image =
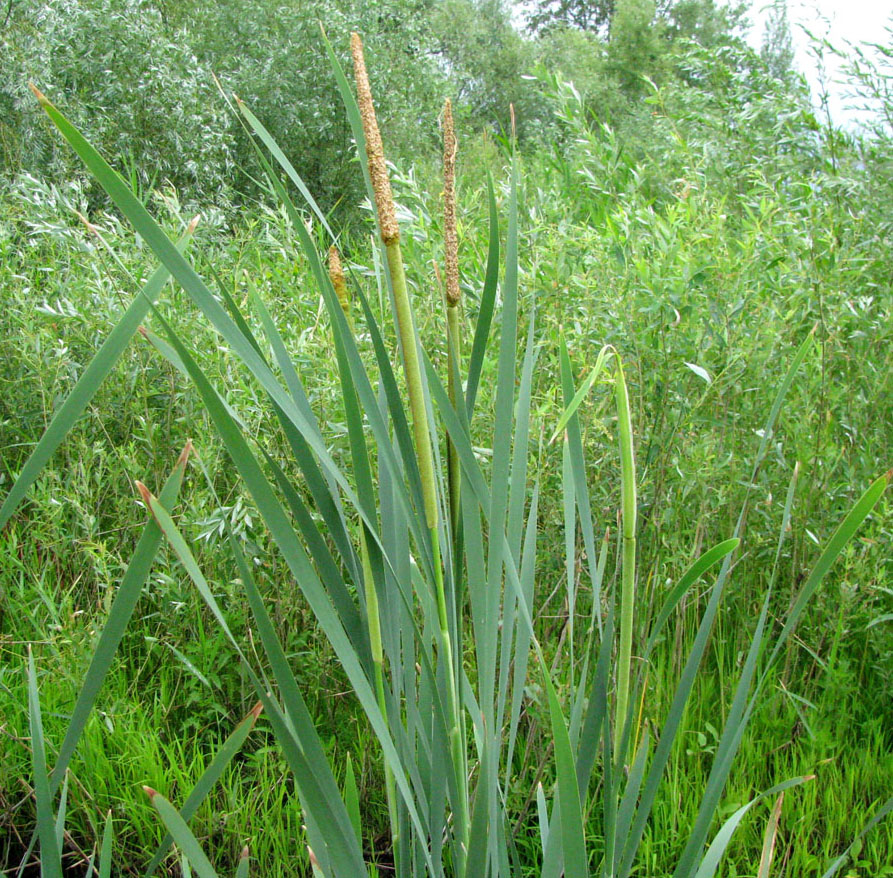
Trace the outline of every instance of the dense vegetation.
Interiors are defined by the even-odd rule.
[[[402,230],[402,248],[419,334],[443,377],[449,371],[439,272],[443,261],[439,117],[444,96],[452,96],[458,134],[459,264],[468,339],[485,302],[492,174],[501,240],[517,205],[519,346],[534,319],[527,468],[538,484],[537,569],[532,619],[550,676],[531,660],[512,763],[508,830],[525,874],[539,874],[540,782],[550,804],[556,786],[549,684],[569,707],[583,665],[586,630],[593,607],[583,520],[567,507],[568,452],[549,440],[568,402],[566,346],[574,385],[580,387],[606,343],[620,352],[630,393],[639,498],[635,655],[640,655],[666,593],[703,550],[733,535],[741,508],[748,510],[740,548],[631,874],[671,875],[686,845],[770,583],[767,632],[779,631],[833,530],[890,462],[893,431],[893,123],[891,39],[852,58],[852,88],[874,113],[871,128],[858,134],[837,127],[792,70],[780,11],[761,54],[742,41],[743,12],[700,0],[530,4],[524,33],[499,0],[273,3],[76,0],[11,3],[0,36],[0,488],[5,496],[49,422],[157,262],[27,91],[32,79],[110,161],[174,241],[200,211],[189,259],[217,293],[230,295],[259,337],[265,332],[255,293],[273,316],[333,460],[350,471],[356,435],[335,355],[338,328],[315,285],[311,258],[276,185],[300,199],[217,90],[212,75],[249,105],[289,157],[335,229],[355,292],[365,291],[380,327],[389,327],[387,292],[351,130],[319,30],[320,20],[345,64],[350,30],[363,32]],[[202,466],[190,465],[174,517],[243,648],[261,650],[227,540],[229,531],[250,563],[340,786],[356,776],[367,859],[389,875],[388,789],[378,745],[343,672],[231,462],[194,385],[153,346],[136,337],[0,535],[0,864],[16,869],[37,822],[26,666],[33,650],[49,767],[53,765],[93,651],[147,518],[133,481],[158,491],[190,437]],[[893,592],[890,501],[884,494],[826,577],[771,671],[710,824],[709,838],[753,795],[793,777],[816,775],[782,800],[771,876],[822,875],[888,801],[893,787]],[[251,680],[174,553],[163,544],[71,762],[63,849],[75,875],[99,845],[110,809],[120,874],[142,874],[164,833],[142,784],[180,805],[257,697]],[[275,729],[265,713],[189,825],[223,874],[233,873],[245,842],[261,875],[309,871],[302,807]],[[167,320],[245,426],[277,461],[292,454],[263,390],[176,284],[145,323],[158,334]],[[623,577],[617,532],[621,487],[617,410],[601,379],[576,413],[597,540],[610,530],[599,613],[604,614]],[[707,574],[678,604],[647,665],[637,723],[658,737],[715,581]],[[776,795],[751,809],[728,848],[721,875],[757,875]],[[470,443],[489,475],[500,380],[495,344],[485,358]],[[882,823],[852,847],[844,875],[893,875],[889,828]],[[770,408],[801,344],[815,338],[785,398],[756,480],[752,475]],[[604,814],[586,810],[590,869],[600,868]],[[308,233],[322,251],[330,244],[323,222],[307,212]],[[375,363],[371,336],[360,330],[356,344],[364,363]],[[476,669],[474,640],[467,640],[465,667]]]

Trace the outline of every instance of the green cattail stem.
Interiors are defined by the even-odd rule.
[[[435,529],[439,521],[432,449],[417,346],[417,338],[407,289],[399,237],[386,242],[387,261],[393,289],[397,328],[401,343],[415,446],[422,488],[426,522],[429,529]]]
[[[448,359],[449,368],[448,381],[449,398],[453,407],[457,409],[458,390],[456,383],[456,373],[459,367],[461,354],[461,341],[459,305],[448,305],[446,309],[447,315]],[[447,436],[450,524],[454,542],[457,540],[460,515],[461,472],[458,452],[451,439]]]
[[[637,512],[634,453],[629,398],[621,362],[618,356],[615,391],[618,419],[621,471],[622,557],[621,578],[620,639],[618,653],[617,688],[615,726],[615,761],[619,761],[621,743],[629,706],[629,691],[632,654],[632,636],[635,589],[636,539],[636,518]]]
[[[377,701],[386,726],[389,726],[384,684],[383,653],[378,599],[369,556],[365,525],[360,524],[360,546],[371,653],[373,660]],[[395,864],[399,855],[399,840],[400,834],[395,781],[393,771],[384,759],[384,767],[386,794],[392,837],[392,846]]]

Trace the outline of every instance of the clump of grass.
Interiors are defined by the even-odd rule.
[[[388,353],[388,337],[360,287],[356,290],[375,365],[361,355],[336,254],[328,269],[266,153],[257,149],[320,288],[332,328],[350,445],[349,470],[333,457],[274,321],[257,298],[261,339],[223,287],[223,305],[100,155],[42,94],[36,94],[47,114],[163,264],[152,284],[173,276],[230,347],[274,412],[289,455],[283,467],[264,435],[255,438],[194,357],[190,341],[150,305],[164,338],[144,333],[160,354],[188,376],[285,564],[327,637],[380,746],[386,784],[392,853],[400,876],[517,876],[534,870],[545,876],[631,875],[674,747],[743,533],[746,503],[731,537],[703,552],[668,590],[656,613],[639,618],[644,668],[670,617],[690,589],[719,566],[658,736],[634,733],[634,707],[647,696],[644,672],[633,673],[637,499],[629,393],[619,355],[605,347],[585,382],[575,388],[569,352],[561,348],[563,411],[548,413],[565,439],[560,499],[569,533],[578,525],[590,545],[595,528],[588,497],[578,409],[586,394],[608,382],[613,390],[620,442],[621,512],[619,635],[615,631],[617,600],[593,600],[590,627],[568,635],[583,658],[579,675],[548,662],[534,624],[540,482],[528,479],[536,324],[531,315],[526,346],[519,354],[518,160],[512,165],[501,299],[502,319],[490,437],[492,465],[483,467],[470,433],[496,289],[499,242],[494,230],[474,342],[466,369],[451,328],[447,385],[423,350],[416,330],[400,247],[400,236],[360,38],[351,38],[358,99],[328,47],[357,145],[366,151],[408,401]],[[293,775],[305,820],[308,864],[315,874],[352,878],[377,869],[367,861],[355,782],[338,783],[244,550],[226,522],[226,543],[265,655],[262,664],[231,629],[226,614],[172,513],[187,466],[184,453],[159,496],[137,485],[150,517],[126,578],[128,601],[147,576],[162,540],[167,541],[236,657],[261,702],[217,754],[180,811],[152,788],[146,791],[185,861],[204,878],[218,874],[188,825],[191,809],[204,798],[241,745],[262,708]],[[674,873],[675,878],[713,876],[736,827],[755,802],[809,780],[795,777],[762,792],[726,820],[704,851],[743,734],[774,664],[822,579],[884,493],[887,474],[873,482],[844,518],[806,579],[778,635],[770,637],[766,594],[697,812]],[[64,759],[48,773],[34,661],[28,671],[38,831],[45,874],[61,874],[58,829],[65,815]],[[534,674],[541,687],[553,749],[548,790],[513,770],[526,685]],[[130,613],[126,602],[113,608],[84,685],[83,706],[91,705]],[[779,411],[813,343],[808,337],[796,353],[766,419],[751,481],[767,456]],[[447,312],[459,306],[454,213],[446,187]],[[0,512],[0,522],[8,519],[56,438],[39,446]],[[526,853],[517,842],[513,809],[518,792],[536,800],[536,815],[525,827],[534,844]],[[601,594],[604,560],[595,566],[594,547],[582,578],[594,596]],[[71,429],[77,411],[63,406],[47,434],[61,438]],[[270,136],[242,104],[237,106],[250,131],[268,148]],[[445,114],[445,184],[451,178],[455,147],[448,134]],[[451,448],[445,468],[432,439],[444,428]],[[62,752],[70,753],[82,731],[81,719],[72,722]],[[103,346],[95,362],[106,371],[119,349]],[[294,170],[279,149],[269,151],[294,183]],[[574,540],[566,541],[567,569],[575,567]],[[586,829],[596,816],[601,832],[595,844]],[[569,576],[569,606],[574,606],[579,583]],[[778,545],[786,537],[792,487]],[[249,857],[241,856],[238,874],[248,874]],[[283,386],[263,351],[271,350]],[[462,491],[450,475],[462,469]],[[123,338],[137,329],[123,321]],[[82,400],[93,391],[78,384]]]

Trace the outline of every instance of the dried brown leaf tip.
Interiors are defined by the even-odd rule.
[[[149,509],[153,496],[147,487],[139,480],[135,480],[135,484],[147,509]]]
[[[51,102],[46,97],[35,85],[32,81],[27,84],[35,97],[42,106],[52,106]]]
[[[351,36],[351,47],[359,108],[364,131],[369,171],[374,192],[381,233],[383,241],[388,244],[399,240],[399,229],[384,155],[383,146],[378,126],[364,58],[362,40],[355,31]]]
[[[446,275],[446,298],[448,306],[455,307],[460,301],[455,183],[455,162],[457,150],[457,140],[455,134],[450,98],[444,104],[443,119],[444,156],[443,163],[444,185],[444,240]]]
[[[188,439],[177,461],[177,466],[185,467],[191,454],[194,450],[194,446],[191,439]]]

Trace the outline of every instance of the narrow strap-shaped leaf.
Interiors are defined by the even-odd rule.
[[[322,580],[345,629],[367,668],[371,673],[372,662],[368,631],[361,619],[354,601],[345,584],[323,536],[319,532],[310,512],[297,490],[276,461],[264,451],[264,456],[268,463],[292,513],[296,520]]]
[[[890,797],[859,833],[843,854],[835,860],[823,874],[821,878],[832,878],[847,861],[850,857],[853,846],[863,838],[875,826],[889,814],[893,811],[893,797]]]
[[[578,412],[572,411],[565,426],[574,479],[574,491],[593,592],[594,617],[599,638],[602,634],[602,622],[600,613],[601,599],[601,578],[598,566],[590,492],[584,459],[582,437]],[[565,405],[569,407],[574,397],[574,389],[572,367],[563,334],[561,338],[560,355],[562,390]]]
[[[111,878],[112,860],[112,849],[114,834],[113,829],[112,814],[110,810],[106,816],[101,846],[99,874],[97,878]]]
[[[188,822],[218,781],[229,763],[240,750],[255,724],[262,707],[260,701],[226,739],[196,783],[179,812],[183,820]],[[146,876],[152,875],[168,852],[174,840],[169,833],[161,842],[146,870]]]
[[[536,797],[541,849],[543,854],[546,852],[549,832],[549,815],[548,808],[541,782],[537,782]]]
[[[515,415],[515,431],[509,495],[507,537],[517,565],[521,567],[521,551],[524,526],[524,511],[527,500],[528,483],[527,472],[529,451],[530,411],[533,372],[535,363],[534,338],[535,319],[531,314]],[[502,634],[498,669],[499,673],[495,729],[501,729],[503,725],[510,673],[512,666],[512,645],[515,633],[516,615],[512,596],[510,592],[504,597],[502,615]]]
[[[66,773],[62,786],[57,810],[55,827],[57,847],[61,851],[63,847],[64,831],[67,808],[67,802],[69,783],[69,775]]]
[[[146,792],[164,824],[190,865],[195,871],[199,878],[217,878],[217,874],[198,842],[181,816],[169,801],[152,788],[144,787]]]
[[[508,727],[508,740],[506,746],[506,775],[504,782],[506,790],[510,785],[515,744],[516,743],[525,683],[529,664],[530,642],[529,633],[524,626],[518,625],[513,666],[512,697]],[[534,486],[533,494],[531,499],[521,563],[520,579],[527,603],[532,604],[535,583],[539,494],[540,487],[538,480]],[[513,602],[512,607],[513,617],[517,614],[516,606]]]
[[[739,546],[740,542],[739,538],[732,538],[718,544],[705,552],[689,567],[667,595],[654,622],[643,653],[642,662],[646,661],[650,655],[664,626],[678,603],[692,585],[715,564],[722,560]]]
[[[36,811],[37,827],[40,845],[41,875],[45,878],[62,878],[62,868],[60,847],[58,843],[53,808],[52,797],[47,772],[44,739],[35,665],[32,652],[29,645],[28,654],[27,673],[31,754]]]
[[[334,243],[337,239],[330,227],[324,215],[302,179],[269,132],[242,100],[237,100],[238,107],[253,130],[270,152],[306,201]]]
[[[98,389],[115,365],[170,277],[167,267],[159,266],[142,289],[135,297],[119,321],[102,344],[51,421],[43,435],[27,460],[0,508],[0,530],[4,526],[78,418],[83,414]],[[179,251],[184,252],[192,236],[193,229],[191,225],[176,245]]]
[[[551,727],[556,757],[556,769],[559,799],[561,804],[561,818],[560,833],[566,878],[587,878],[588,874],[580,797],[573,756],[568,735],[567,728],[555,690],[550,678],[546,675],[544,679],[548,695]]]
[[[780,792],[772,810],[764,834],[764,838],[757,878],[770,878],[770,872],[775,852],[780,819],[784,798],[784,792]]]
[[[721,860],[736,830],[747,813],[756,803],[767,797],[781,793],[786,790],[812,780],[812,776],[804,776],[790,779],[766,790],[755,797],[749,802],[734,812],[725,822],[718,832],[704,856],[694,878],[713,878]]]
[[[646,729],[629,773],[624,793],[617,810],[615,829],[613,835],[618,839],[625,840],[635,812],[635,808],[643,780],[647,758],[650,751],[650,735]],[[613,862],[608,873],[613,873]],[[606,791],[605,796],[610,794]]]
[[[359,793],[357,787],[356,780],[353,768],[352,760],[348,754],[346,766],[343,796],[344,800],[358,843],[362,845],[362,832],[359,802]]]
[[[472,420],[494,310],[498,281],[500,253],[498,215],[492,179],[488,172],[487,185],[489,212],[489,243],[485,278],[479,305],[478,317],[469,361],[466,391],[466,409],[468,421]]]
[[[595,364],[587,377],[576,391],[570,402],[566,404],[565,410],[561,416],[549,441],[551,445],[565,429],[576,413],[579,406],[600,376],[606,364],[608,356],[612,353],[612,348],[606,345],[600,350]]]
[[[236,872],[235,878],[248,878],[249,874],[250,862],[249,850],[246,845],[241,852]]]
[[[359,562],[351,543],[337,495],[333,495],[306,441],[282,410],[274,404],[274,408],[283,431],[306,481],[318,510],[355,583],[360,583]],[[311,408],[302,383],[295,370],[281,336],[267,308],[253,284],[249,282],[249,293],[254,307],[259,315],[277,363],[296,404],[322,441],[316,418]]]
[[[511,456],[512,420],[515,393],[518,316],[518,204],[519,172],[516,163],[513,168],[509,204],[509,226],[506,249],[502,317],[497,375],[493,435],[493,460],[490,484],[490,505],[488,523],[492,533],[503,534],[506,528]],[[494,703],[496,651],[503,562],[502,546],[498,540],[490,543],[487,559],[487,583],[483,603],[483,618],[477,620],[476,631],[480,701],[485,711]],[[487,718],[492,725],[493,715]]]

